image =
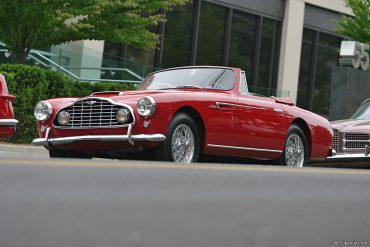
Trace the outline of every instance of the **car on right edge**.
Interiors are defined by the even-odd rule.
[[[332,150],[333,148],[333,153],[337,154],[333,157],[370,157],[369,152],[370,154],[370,98],[365,100],[353,115],[351,118],[342,120],[332,121],[331,124],[334,132]]]

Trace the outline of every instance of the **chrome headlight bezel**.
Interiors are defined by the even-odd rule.
[[[129,120],[130,116],[129,110],[124,108],[119,109],[116,113],[116,120],[120,123],[125,123]]]
[[[62,111],[58,113],[58,115],[57,120],[60,125],[64,126],[68,124],[70,119],[70,114],[66,111]]]
[[[147,117],[151,116],[155,113],[156,107],[156,103],[154,99],[152,97],[148,96],[143,96],[137,103],[137,111],[140,116]]]
[[[41,101],[37,103],[34,109],[34,115],[37,120],[42,121],[46,121],[51,116],[52,112],[52,107],[50,103],[46,101]]]

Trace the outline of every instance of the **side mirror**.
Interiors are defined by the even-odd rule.
[[[339,64],[342,66],[349,66],[359,70],[360,66],[362,70],[367,71],[369,67],[369,55],[366,50],[369,50],[369,45],[354,41],[343,41],[341,42],[340,53]]]

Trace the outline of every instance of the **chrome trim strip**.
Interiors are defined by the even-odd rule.
[[[19,121],[15,119],[0,119],[0,126],[8,126],[13,127],[17,125]]]
[[[280,150],[263,149],[253,148],[240,147],[234,146],[217,145],[215,144],[209,144],[206,146],[211,147],[219,148],[232,149],[243,150],[252,151],[269,152],[277,153],[281,153],[284,151]]]
[[[54,128],[61,129],[92,129],[97,128],[95,129],[114,128],[127,127],[130,125],[135,125],[136,121],[134,111],[132,107],[130,105],[122,103],[116,102],[109,98],[99,97],[89,97],[91,96],[87,97],[81,98],[64,107],[59,109],[54,116],[54,117],[52,121],[53,125]],[[129,109],[130,112],[133,118],[133,122],[129,124],[118,125],[112,126],[106,126],[98,127],[100,126],[86,127],[73,127],[58,126],[54,125],[54,122],[60,111],[72,106],[77,102],[86,100],[87,99],[94,99],[105,100],[115,105],[123,106]]]
[[[222,102],[217,102],[215,103],[217,108],[219,108],[223,106],[231,106],[245,108],[250,109],[265,110],[266,110],[266,108],[258,107],[251,106],[245,105],[237,104]]]

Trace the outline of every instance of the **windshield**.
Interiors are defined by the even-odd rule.
[[[351,118],[354,119],[370,119],[370,100],[367,100],[361,105]]]
[[[233,88],[235,79],[235,75],[233,70],[225,68],[181,68],[177,69],[169,70],[154,73],[150,75],[143,81],[138,89],[144,90],[155,89],[162,89],[185,88],[203,88],[225,90],[229,90]]]

